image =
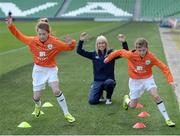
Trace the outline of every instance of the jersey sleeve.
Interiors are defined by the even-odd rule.
[[[124,48],[122,49],[129,50],[127,42],[126,41],[121,43],[123,44],[121,46]],[[123,57],[119,56],[114,59],[117,59],[121,58]]]
[[[153,55],[152,54],[152,58],[154,65],[155,65],[161,69],[169,84],[170,83],[174,81],[174,80],[169,68],[168,67],[167,65],[166,65],[156,57]]]
[[[70,51],[74,49],[76,45],[76,40],[72,40],[72,43],[70,45],[63,42],[58,39],[55,39],[55,42],[57,46],[57,49],[60,51]]]
[[[118,50],[113,52],[108,55],[107,60],[110,61],[115,58],[120,57],[118,56],[124,57],[128,59],[130,58],[132,53],[131,52],[124,49],[120,49],[122,50]]]
[[[122,43],[122,45],[123,49],[128,50],[129,50],[128,43],[126,41]]]
[[[8,26],[8,28],[13,35],[19,40],[23,42],[24,44],[29,45],[32,41],[34,37],[27,36],[23,34],[17,29],[15,25],[12,25]]]
[[[93,52],[91,52],[87,51],[83,49],[82,50],[84,41],[79,41],[78,44],[76,52],[80,55],[87,58],[92,60],[93,58]]]

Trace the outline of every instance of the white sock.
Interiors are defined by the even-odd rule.
[[[169,120],[169,117],[164,104],[162,101],[161,103],[157,104],[157,106],[160,112],[161,113],[165,120]]]
[[[129,105],[129,104],[131,100],[128,98],[126,98],[125,101],[128,105]]]
[[[65,98],[62,92],[60,95],[60,96],[57,97],[57,100],[60,106],[63,111],[64,115],[70,114],[69,113],[68,109]]]
[[[34,100],[33,98],[35,105],[36,105],[40,107],[41,107],[41,100]]]

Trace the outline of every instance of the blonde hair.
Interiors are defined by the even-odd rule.
[[[144,38],[137,38],[135,42],[135,48],[139,48],[144,47],[148,48],[148,41]]]
[[[99,42],[104,42],[105,43],[106,55],[108,50],[109,50],[109,46],[108,41],[106,37],[102,35],[101,35],[97,37],[95,47],[95,49],[98,56],[98,47],[97,47]]]

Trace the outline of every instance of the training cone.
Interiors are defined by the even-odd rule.
[[[151,115],[147,112],[141,112],[142,113],[138,114],[138,117],[145,118],[150,116]]]
[[[138,102],[136,107],[137,109],[145,107],[141,104],[139,103]]]
[[[42,114],[46,114],[42,111],[40,111],[41,116]],[[35,111],[34,112],[33,110],[32,115],[35,115]]]
[[[53,107],[53,106],[50,102],[46,102],[41,106],[44,107]]]
[[[32,126],[28,123],[26,122],[22,122],[16,127],[23,128],[30,128]]]
[[[139,122],[138,122],[132,127],[135,128],[145,128],[147,127],[143,124],[145,123]]]

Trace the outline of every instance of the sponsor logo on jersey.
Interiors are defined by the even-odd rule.
[[[47,45],[48,49],[52,49],[53,47],[53,45],[51,44],[49,44]]]
[[[39,57],[45,57],[46,56],[46,52],[42,51],[39,52]]]
[[[141,66],[136,66],[136,70],[141,71],[143,70],[143,67]]]

